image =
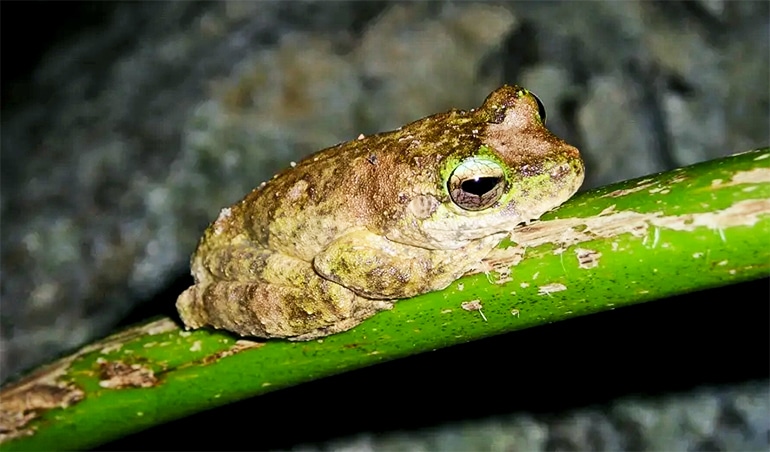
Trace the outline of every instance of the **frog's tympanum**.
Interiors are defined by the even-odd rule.
[[[346,142],[313,154],[249,193],[244,199],[224,209],[205,232],[191,261],[195,283],[178,297],[177,308],[187,328],[211,327],[225,329],[244,336],[306,340],[348,330],[379,311],[390,309],[396,300],[444,288],[473,268],[518,224],[533,220],[570,198],[583,181],[584,167],[577,149],[553,135],[544,125],[544,110],[537,97],[517,86],[504,86],[491,93],[480,108],[468,111],[454,110],[420,119],[399,129]]]

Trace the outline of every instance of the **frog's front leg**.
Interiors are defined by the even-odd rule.
[[[392,299],[406,298],[431,291],[443,289],[474,267],[502,240],[506,233],[499,233],[474,241],[459,249],[445,250],[427,249],[395,242],[366,230],[356,230],[338,238],[313,260],[313,264],[317,272],[324,277],[336,282],[367,298]]]
[[[205,262],[197,261],[192,264],[197,282],[180,295],[177,301],[177,307],[187,328],[209,326],[226,329],[244,336],[266,337],[282,337],[299,340],[306,340],[350,329],[364,319],[383,309],[389,309],[393,304],[380,300],[370,300],[362,297],[336,283],[320,277],[313,269],[310,263],[282,254],[260,249],[227,247],[210,254]],[[231,258],[235,255],[242,257],[251,257],[252,261]],[[211,258],[218,255],[224,259]]]

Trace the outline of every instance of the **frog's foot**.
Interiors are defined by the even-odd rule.
[[[359,296],[347,288],[319,276],[309,263],[282,255],[275,254],[268,259],[259,279],[248,281],[217,280],[199,283],[189,288],[178,297],[177,307],[183,321],[188,328],[197,328],[209,326],[234,332],[243,336],[295,338],[299,340],[306,340],[350,329],[362,320],[381,310],[390,308],[393,303],[383,300],[370,300]]]
[[[190,287],[178,296],[176,303],[177,309],[184,324],[187,329],[196,329],[208,325],[206,311],[201,305],[202,298],[198,295],[198,290],[201,286],[196,284]]]
[[[198,284],[186,290],[177,301],[177,307],[186,326],[192,328],[211,326],[218,329],[225,329],[244,336],[266,337],[292,337],[330,326],[351,316],[349,306],[356,297],[353,293],[335,284],[324,293],[325,298],[314,298],[303,290],[264,282],[247,283],[226,281],[217,281],[204,286]]]
[[[356,303],[358,307],[351,317],[339,321],[326,327],[320,328],[310,332],[289,338],[292,341],[307,341],[346,331],[353,328],[366,319],[381,311],[392,309],[394,301],[380,300],[374,300],[357,297],[360,301]]]

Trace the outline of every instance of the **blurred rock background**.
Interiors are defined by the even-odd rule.
[[[768,2],[704,0],[692,2],[440,2],[418,3],[366,2],[310,2],[2,3],[2,80],[0,230],[0,381],[111,331],[116,325],[160,313],[172,315],[175,295],[189,284],[187,261],[201,232],[219,211],[295,159],[358,135],[387,130],[440,110],[477,107],[489,92],[502,83],[518,83],[537,93],[546,105],[550,130],[581,148],[588,165],[587,188],[770,144],[770,15]],[[691,400],[694,412],[704,414],[696,400],[749,401],[752,420],[743,434],[714,442],[716,448],[739,449],[770,446],[767,380],[716,389],[714,393],[667,394],[660,405]],[[495,443],[505,450],[595,445],[579,439],[591,425],[601,434],[601,419],[577,414],[572,442]],[[445,443],[413,438],[395,449],[444,449]],[[378,447],[375,439],[366,437],[319,447]],[[492,424],[517,429],[531,421],[525,417],[495,419]],[[649,448],[679,448],[684,443],[643,443]],[[526,431],[536,436],[547,423]],[[605,406],[607,410],[626,403],[624,399]],[[719,431],[719,423],[711,423],[709,432]]]

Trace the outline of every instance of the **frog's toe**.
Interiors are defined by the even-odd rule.
[[[187,289],[177,298],[176,305],[178,311],[186,329],[194,329],[202,327],[208,323],[205,314],[205,310],[201,309],[199,302],[200,298],[197,291],[199,285],[193,285]]]

